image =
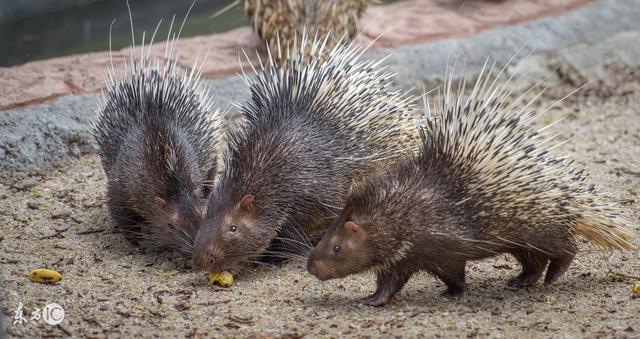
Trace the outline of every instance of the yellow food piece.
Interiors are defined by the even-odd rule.
[[[640,281],[636,281],[634,284],[633,288],[633,292],[636,294],[640,294]]]
[[[548,304],[554,304],[556,301],[556,297],[551,295],[545,295],[544,297],[544,301]]]
[[[60,282],[62,278],[61,274],[55,271],[47,269],[35,269],[28,273],[28,277],[32,282],[45,283],[55,283]]]
[[[233,277],[231,273],[227,271],[222,271],[224,272],[209,272],[208,279],[208,285],[212,285],[216,283],[223,287],[228,287],[232,285],[233,281]]]

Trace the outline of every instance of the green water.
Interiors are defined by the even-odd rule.
[[[128,13],[125,0],[105,0],[59,12],[33,17],[0,25],[0,67],[12,66],[32,61],[80,53],[108,50],[109,36],[109,28],[113,19],[112,38],[113,49],[117,50],[129,45],[131,41]],[[209,17],[232,2],[234,0],[197,0],[182,31],[182,37],[222,32],[248,24],[244,14],[238,6],[213,19]],[[155,40],[165,40],[172,14],[176,15],[177,24],[180,24],[193,0],[130,0],[135,31],[139,34],[142,30],[151,35],[160,19],[164,20]],[[388,3],[393,0],[382,1]]]

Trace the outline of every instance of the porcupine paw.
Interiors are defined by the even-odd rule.
[[[556,259],[552,259],[546,273],[545,280],[545,287],[553,283],[562,275],[566,272],[574,258],[574,255],[568,255],[561,258]]]
[[[507,286],[509,287],[518,288],[527,288],[534,284],[540,278],[530,275],[521,273],[517,276],[511,279],[507,282]]]
[[[547,257],[530,251],[520,250],[512,253],[522,265],[522,270],[520,274],[508,281],[507,286],[515,288],[526,288],[536,283],[540,278],[544,272],[548,261]]]
[[[143,239],[142,231],[139,227],[128,225],[120,225],[116,226],[115,230],[119,232],[131,243],[136,246],[140,246]]]
[[[361,302],[366,305],[376,307],[383,306],[389,302],[391,298],[387,295],[380,293],[377,292],[367,297],[361,299]]]
[[[454,300],[458,300],[462,298],[464,294],[464,289],[458,288],[453,288],[449,287],[449,288],[441,293],[441,296],[448,299]]]

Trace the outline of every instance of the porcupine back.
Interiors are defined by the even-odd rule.
[[[338,46],[328,51],[324,49],[328,38],[308,40],[304,33],[300,44],[293,44],[284,59],[280,56],[270,59],[273,64],[257,73],[257,78],[245,78],[251,93],[251,102],[243,107],[247,127],[239,133],[230,135],[232,154],[230,159],[238,161],[248,160],[254,163],[238,165],[246,171],[255,171],[258,167],[254,161],[268,163],[259,158],[243,156],[242,148],[264,144],[272,136],[291,138],[291,148],[273,150],[271,157],[285,161],[297,159],[301,165],[296,176],[306,176],[299,183],[317,185],[317,189],[333,193],[313,192],[319,196],[333,197],[327,202],[331,206],[341,199],[333,199],[345,194],[344,188],[354,179],[385,167],[404,154],[414,152],[417,148],[417,134],[414,126],[415,108],[413,104],[415,98],[391,89],[391,73],[387,73],[379,61],[360,61],[361,52],[352,44]],[[275,176],[278,172],[279,166],[273,166]],[[326,61],[314,56],[325,55]]]
[[[361,159],[379,159],[400,157],[403,151],[416,150],[417,133],[414,129],[415,105],[416,98],[392,89],[391,80],[392,73],[386,72],[381,60],[362,61],[360,57],[363,52],[351,44],[338,46],[328,51],[324,49],[327,38],[310,40],[304,34],[301,43],[293,46],[291,51],[286,51],[287,56],[284,62],[270,60],[271,65],[257,73],[257,78],[244,77],[251,91],[251,101],[242,108],[249,129],[266,125],[274,121],[289,121],[309,125],[316,125],[325,132],[345,136],[343,153],[333,152],[336,157],[365,166],[370,162]],[[326,62],[317,57],[306,60],[307,48],[312,56],[326,55]],[[276,60],[283,60],[280,55]]]
[[[341,205],[353,180],[394,163],[396,159],[404,154],[416,151],[419,137],[415,127],[414,98],[390,89],[390,73],[385,72],[379,61],[365,61],[360,59],[362,52],[352,45],[340,45],[330,50],[324,49],[327,38],[309,40],[304,33],[299,43],[286,50],[287,55],[270,56],[268,65],[255,72],[255,76],[246,75],[245,79],[251,94],[250,100],[241,107],[245,120],[243,129],[231,131],[227,137],[229,151],[225,156],[225,169],[215,190],[213,201],[196,243],[201,254],[193,260],[201,268],[217,271],[236,266],[235,257],[242,258],[264,251],[275,237],[295,238],[301,241],[318,238],[331,221],[332,209]],[[225,240],[224,228],[237,224],[249,219],[247,230],[252,233],[234,242]],[[255,203],[255,208],[248,209],[248,219],[240,216],[242,212],[235,208],[244,197]],[[208,258],[206,253],[214,253],[219,259]]]
[[[125,70],[125,76],[119,80],[113,68],[109,69],[106,81],[107,88],[101,105],[101,115],[94,129],[94,135],[99,147],[99,152],[104,168],[108,172],[131,131],[155,124],[172,124],[185,131],[185,135],[195,152],[201,168],[211,167],[216,161],[215,153],[211,151],[211,146],[217,144],[220,133],[220,114],[201,83],[196,64],[191,70],[184,70],[177,63],[177,57],[169,56],[165,61],[149,60],[149,55],[144,56],[144,45],[142,45],[142,57],[136,61],[135,48],[132,48],[131,67]]]
[[[530,102],[526,105],[517,105],[519,100],[509,101],[512,85],[509,81],[497,85],[497,79],[485,74],[486,64],[471,92],[466,98],[462,93],[464,82],[455,90],[449,76],[445,84],[443,94],[436,103],[434,111],[443,113],[432,117],[430,110],[427,114],[422,135],[423,148],[418,159],[424,166],[447,168],[443,173],[463,188],[460,202],[476,218],[491,219],[498,227],[513,226],[512,232],[524,231],[518,224],[531,226],[539,229],[526,231],[546,235],[552,227],[568,227],[573,234],[582,236],[598,247],[607,249],[628,250],[633,249],[631,227],[622,210],[603,196],[595,185],[590,184],[586,173],[576,167],[573,160],[555,156],[551,152],[555,146],[546,127],[539,130],[534,129],[535,121],[542,113],[529,108]]]

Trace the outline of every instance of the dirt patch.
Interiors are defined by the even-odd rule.
[[[9,334],[17,336],[71,335],[96,337],[137,335],[170,337],[221,336],[378,336],[383,335],[460,337],[465,336],[640,336],[640,298],[634,298],[631,288],[635,279],[607,273],[611,271],[631,276],[640,276],[638,253],[608,255],[584,244],[568,272],[552,287],[537,285],[527,290],[515,290],[505,287],[507,280],[518,272],[519,266],[513,258],[505,256],[470,264],[467,269],[469,290],[463,300],[451,301],[439,296],[445,285],[424,273],[414,277],[400,294],[386,308],[372,308],[360,305],[357,299],[373,291],[374,279],[370,274],[322,283],[306,273],[301,263],[291,263],[279,268],[254,268],[237,277],[234,287],[227,289],[206,286],[206,274],[192,270],[186,262],[171,253],[141,250],[127,242],[121,234],[114,233],[104,205],[104,178],[97,156],[84,156],[65,168],[12,176],[0,184],[0,267],[5,311],[2,319]],[[611,191],[616,200],[630,210],[632,219],[637,221],[640,201],[640,81],[628,70],[622,70],[616,83],[605,90],[580,92],[549,111],[540,120],[541,126],[556,122],[560,140],[569,140],[557,150],[571,156],[592,173],[593,181]],[[31,312],[53,302],[63,306],[67,315],[61,325],[51,326],[41,320],[19,325],[13,324],[14,312],[21,302],[28,321]],[[32,268],[50,267],[64,274],[58,285],[43,285],[30,282],[26,275]],[[542,99],[542,106],[547,106],[576,87],[566,84],[556,86]]]

